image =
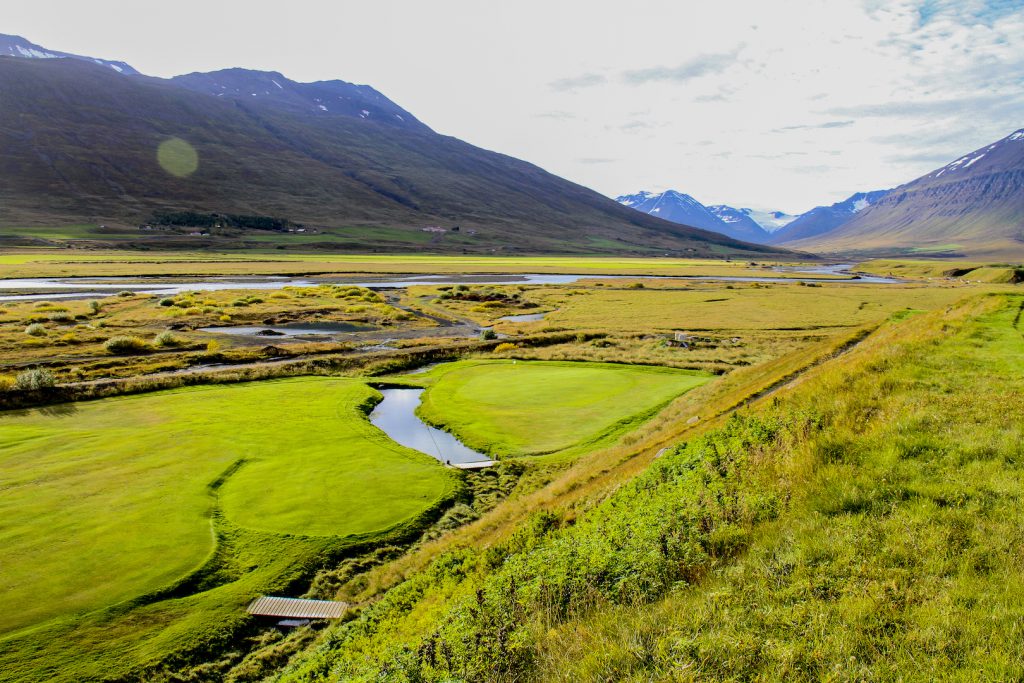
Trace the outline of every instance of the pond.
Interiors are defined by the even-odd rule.
[[[280,337],[329,336],[341,333],[371,331],[379,329],[373,326],[339,322],[305,323],[292,323],[274,326],[217,326],[197,328],[197,331],[232,335],[237,336]]]
[[[393,388],[380,390],[384,398],[370,414],[370,422],[383,431],[393,440],[402,445],[432,456],[443,463],[457,465],[491,460],[488,455],[470,449],[449,433],[429,425],[421,420],[415,413],[424,390],[417,388]]]
[[[504,316],[498,319],[499,321],[514,322],[533,322],[542,320],[550,312],[543,312],[545,313],[521,314]]]

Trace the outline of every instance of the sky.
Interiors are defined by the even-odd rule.
[[[53,0],[5,6],[0,32],[17,34],[50,49],[126,61],[144,73],[161,77],[237,66],[279,72],[298,81],[337,79],[372,85],[438,132],[523,159],[612,197],[641,190],[678,189],[703,202],[798,213],[857,193],[905,183],[1024,126],[1024,0],[704,0],[700,1],[524,0],[491,3],[478,0],[266,1],[177,0],[173,3],[112,0]]]

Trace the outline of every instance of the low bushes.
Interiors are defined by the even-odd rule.
[[[172,332],[168,330],[160,333],[154,337],[153,345],[157,347],[172,347],[179,346],[182,342],[182,340],[175,336]]]
[[[13,385],[14,390],[27,391],[36,391],[53,387],[56,383],[53,375],[50,371],[43,369],[31,369],[19,373],[15,378]]]
[[[104,344],[105,351],[117,355],[126,355],[144,353],[152,350],[151,345],[142,338],[130,336],[118,336],[108,339]]]

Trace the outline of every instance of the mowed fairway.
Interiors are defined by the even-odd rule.
[[[200,387],[37,410],[0,413],[0,542],[3,548],[0,579],[0,635],[52,618],[96,609],[164,587],[202,564],[214,548],[210,517],[218,501],[211,484],[230,472],[219,492],[227,522],[280,533],[341,536],[379,531],[416,516],[452,490],[452,478],[432,459],[394,444],[369,424],[358,407],[375,393],[362,382],[346,379],[302,378],[246,384]]]
[[[615,435],[666,402],[712,379],[708,374],[663,368],[592,363],[558,362],[466,361],[441,366],[435,371],[436,381],[425,393],[419,412],[429,421],[445,426],[470,446],[500,456],[517,456],[547,454]]]

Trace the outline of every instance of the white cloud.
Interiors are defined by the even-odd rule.
[[[440,132],[531,161],[611,196],[642,189],[675,187],[706,202],[800,210],[841,199],[853,192],[900,184],[1024,125],[1024,5],[1000,0],[766,0],[698,1],[521,0],[515,3],[483,3],[473,0],[398,1],[363,3],[293,0],[286,6],[226,0],[216,3],[182,0],[170,5],[108,0],[64,2],[19,3],[5,10],[5,31],[19,33],[49,48],[124,59],[146,73],[163,76],[233,66],[279,70],[298,80],[337,78],[371,84]]]

